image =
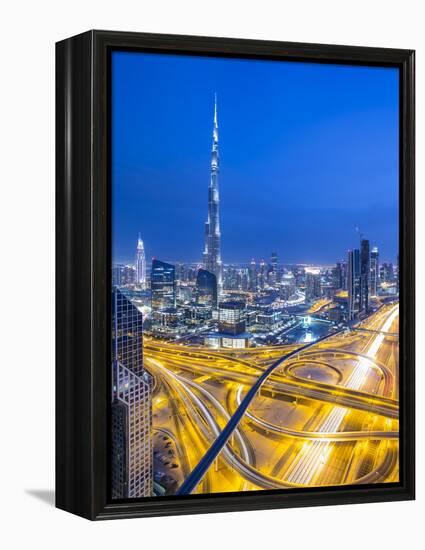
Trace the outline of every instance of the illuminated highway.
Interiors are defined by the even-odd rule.
[[[179,444],[176,448],[176,474],[180,488],[201,463],[207,466],[197,482],[187,492],[221,492],[232,491],[398,481],[398,305],[390,304],[383,307],[353,330],[339,333],[307,346],[295,345],[260,347],[228,351],[146,339],[144,346],[145,364],[154,377],[156,384],[153,413],[154,429],[164,430]],[[215,445],[213,461],[206,463],[205,458]],[[249,394],[246,408],[241,415],[236,413]],[[260,390],[253,391],[261,378]]]

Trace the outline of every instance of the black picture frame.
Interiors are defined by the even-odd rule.
[[[253,40],[102,31],[93,30],[56,43],[56,394],[56,507],[92,520],[166,515],[405,500],[414,499],[415,489],[415,274],[415,219],[414,196],[415,144],[414,99],[414,50],[292,43]],[[110,146],[108,136],[109,108],[108,61],[111,49],[268,59],[303,60],[318,62],[399,67],[400,71],[400,314],[400,482],[363,486],[316,488],[311,489],[165,497],[113,503],[108,498],[108,415],[109,353],[110,231],[109,170]]]

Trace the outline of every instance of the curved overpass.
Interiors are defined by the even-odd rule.
[[[249,390],[241,403],[206,453],[178,490],[176,494],[190,494],[197,486],[206,472],[227,442],[238,425],[261,386],[274,370],[280,366],[282,362],[315,345],[337,334],[342,331],[337,331],[329,335],[323,337],[298,349],[293,351],[277,360],[272,365],[268,367]],[[295,486],[289,482],[284,486]],[[257,470],[253,469],[256,475],[260,473]]]
[[[272,371],[278,368],[279,364],[285,360],[298,354],[302,351],[298,349],[273,363],[265,372],[250,364],[251,373],[223,368],[188,365],[179,365],[179,369],[194,372],[208,373],[241,383],[248,384],[254,383],[265,373],[269,372],[263,383],[263,387],[273,392],[296,397],[302,397],[335,404],[377,414],[394,419],[398,418],[399,412],[399,406],[398,401],[381,395],[371,394],[341,386],[335,386],[321,382],[292,377],[283,379],[274,375]],[[363,356],[352,352],[348,352],[354,355]],[[316,342],[307,345],[313,346]],[[372,363],[375,362],[369,358]]]

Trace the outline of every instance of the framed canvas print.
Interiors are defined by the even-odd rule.
[[[91,31],[57,43],[57,389],[57,507],[90,519],[99,519],[414,499],[414,52],[404,50],[114,32]]]

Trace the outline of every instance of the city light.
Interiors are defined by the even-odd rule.
[[[225,245],[226,227],[222,220],[240,206],[226,204],[220,191],[221,99],[215,94],[211,112],[209,180],[204,182],[204,201],[190,212],[196,217],[198,252],[191,260],[169,260],[144,232],[132,236],[132,260],[112,263],[112,380],[111,413],[112,493],[114,498],[319,487],[398,481],[399,470],[398,367],[399,279],[398,261],[383,261],[379,235],[356,232],[354,247],[335,253],[335,262],[287,262],[272,233],[262,252],[246,254],[245,260],[234,261]],[[159,214],[165,236],[180,232],[181,227],[167,225],[167,203]],[[155,255],[147,263],[145,249]]]

